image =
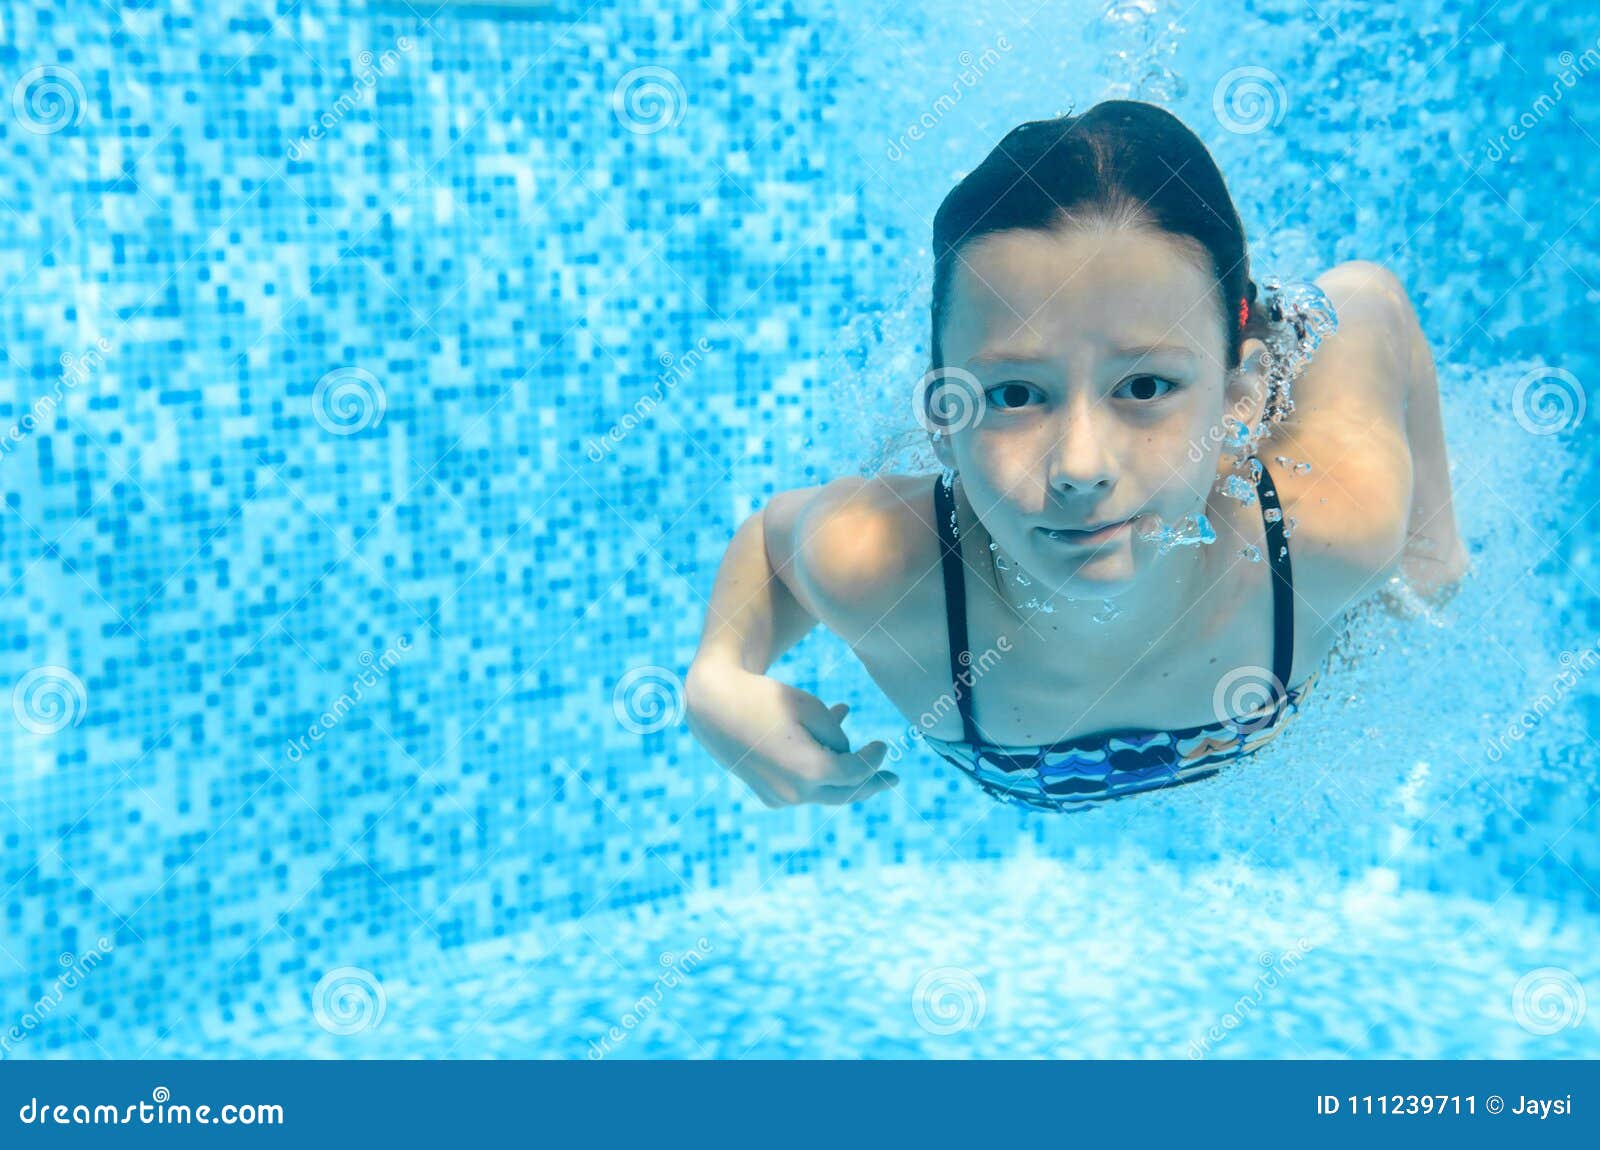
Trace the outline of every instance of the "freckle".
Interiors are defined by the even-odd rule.
[[[1208,661],[1213,664],[1217,662],[1217,657],[1213,657]]]

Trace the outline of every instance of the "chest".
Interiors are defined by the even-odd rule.
[[[984,589],[968,586],[967,597],[969,661],[953,669],[966,679],[974,713],[988,741],[1013,746],[1037,746],[1114,728],[1176,729],[1214,723],[1264,700],[1275,648],[1270,573],[1263,567],[1250,570],[1224,594],[1205,597],[1188,617],[1154,638],[1130,636],[1109,622],[1099,640],[1082,638],[1082,626],[1070,627],[1051,614],[1039,612],[1020,618]],[[955,740],[964,737],[950,658],[942,594],[905,603],[906,610],[885,621],[877,638],[860,644],[855,651],[870,675],[910,724],[937,738]],[[1300,682],[1329,649],[1315,619],[1297,619],[1293,680]]]

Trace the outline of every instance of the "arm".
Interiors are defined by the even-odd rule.
[[[1444,436],[1436,369],[1430,346],[1409,299],[1401,289],[1396,300],[1402,329],[1409,344],[1409,383],[1406,399],[1406,433],[1413,460],[1413,495],[1409,512],[1406,549],[1402,564],[1407,579],[1418,592],[1430,594],[1458,581],[1467,569],[1467,555],[1459,535],[1453,504],[1448,454]]]
[[[739,527],[718,571],[700,645],[684,681],[688,727],[709,754],[748,786],[768,808],[808,802],[835,805],[862,800],[899,782],[895,774],[878,770],[888,749],[880,740],[853,752],[840,724],[848,707],[842,703],[831,708],[813,695],[765,675],[767,668],[817,624],[817,612],[794,593],[805,584],[788,545],[816,488],[781,494]],[[768,550],[780,556],[776,574]]]
[[[767,547],[766,517],[780,506],[779,516],[816,487],[782,494],[774,499],[773,507],[763,508],[745,520],[732,539],[716,577],[698,651],[689,673],[692,679],[697,668],[713,667],[720,663],[731,663],[760,675],[810,631],[817,621],[773,570]]]
[[[1347,261],[1316,278],[1339,312],[1339,331],[1328,339],[1295,387],[1296,411],[1284,435],[1289,454],[1315,463],[1305,488],[1308,523],[1307,542],[1323,560],[1324,599],[1331,605],[1347,604],[1393,582],[1390,576],[1403,571],[1409,587],[1426,595],[1456,581],[1465,569],[1465,555],[1456,530],[1435,370],[1425,337],[1403,286],[1390,270],[1369,261]]]

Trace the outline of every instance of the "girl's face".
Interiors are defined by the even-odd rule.
[[[942,337],[946,373],[941,385],[979,393],[945,397],[952,431],[935,445],[942,463],[958,468],[968,499],[999,548],[1048,589],[1071,597],[1108,598],[1124,593],[1159,557],[1141,534],[1204,510],[1218,467],[1217,449],[1229,415],[1241,415],[1251,427],[1261,415],[1255,376],[1229,372],[1216,283],[1181,242],[1151,229],[1076,228],[995,232],[964,247],[953,279]]]

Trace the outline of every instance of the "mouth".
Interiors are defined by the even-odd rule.
[[[1051,543],[1075,547],[1092,546],[1100,546],[1116,540],[1130,527],[1132,520],[1126,519],[1100,525],[1096,527],[1078,530],[1070,529],[1053,529],[1041,527],[1034,528],[1035,533]]]

